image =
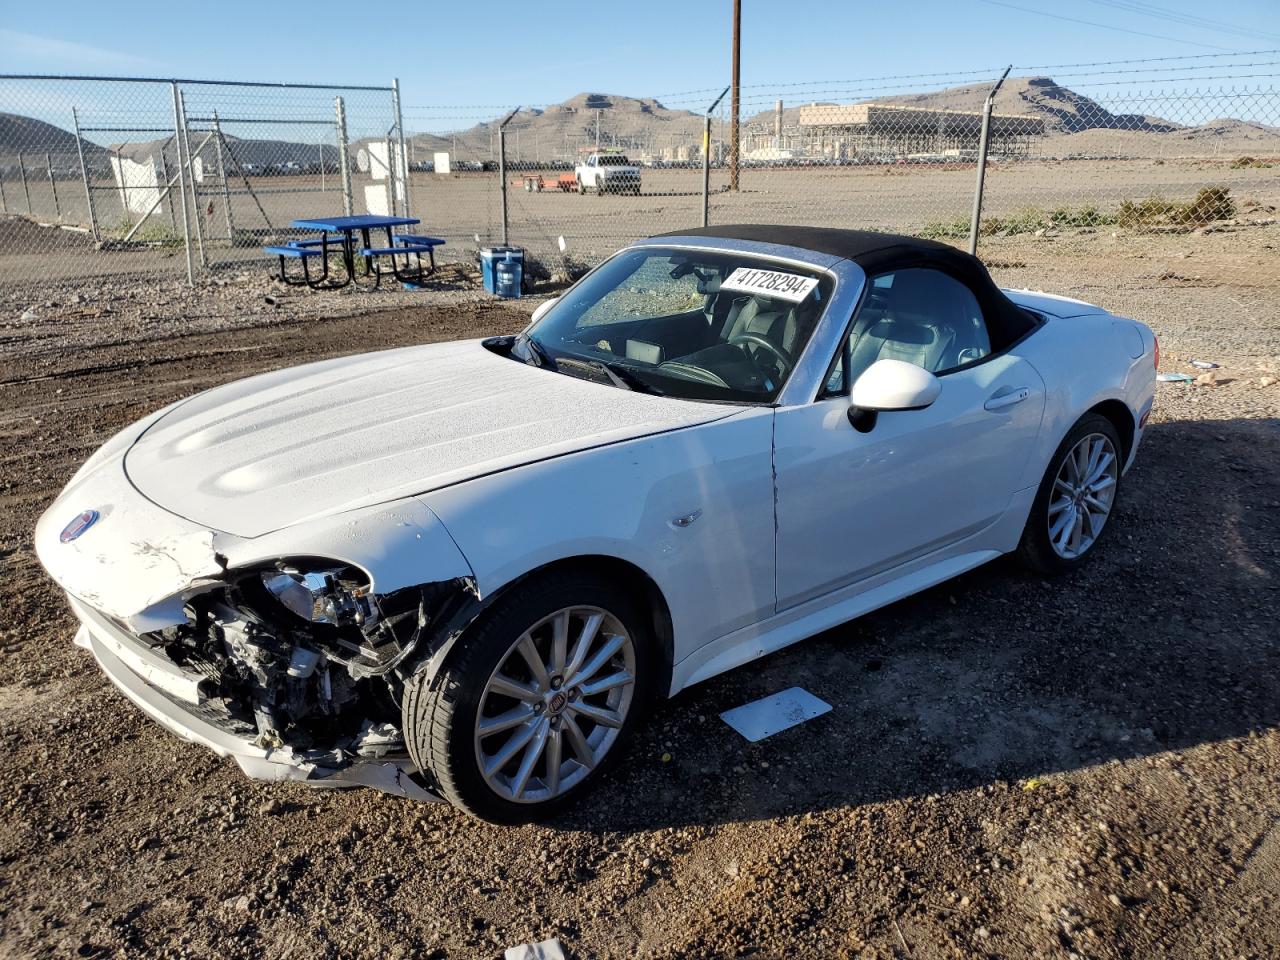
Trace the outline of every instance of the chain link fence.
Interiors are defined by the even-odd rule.
[[[404,163],[397,165],[399,133],[397,88],[124,79],[28,77],[0,77],[0,275],[9,283],[123,274],[190,276],[197,271],[262,259],[261,245],[290,236],[292,219],[354,211],[400,212],[407,199]]]
[[[850,85],[814,84],[743,88],[737,170],[733,170],[727,104],[722,100],[707,122],[706,109],[719,91],[703,90],[643,101],[587,93],[558,105],[520,109],[505,130],[509,236],[549,273],[571,275],[638,237],[702,224],[704,213],[709,223],[778,222],[892,231],[969,245],[984,111],[997,71],[983,80],[965,76],[934,93],[911,93],[892,78]],[[1239,85],[1187,87],[1185,77],[1145,92],[1112,72],[1012,78],[996,94],[989,119],[985,190],[975,245],[1001,283],[1090,299],[1118,311],[1153,320],[1172,303],[1212,319],[1228,302],[1262,322],[1280,322],[1280,276],[1274,251],[1280,236],[1280,94],[1273,71],[1232,77]],[[413,173],[411,192],[435,232],[449,239],[455,257],[502,239],[497,120],[514,105],[493,107],[409,109],[407,125],[444,130],[412,138],[423,150],[456,158],[451,172]],[[640,194],[593,190],[574,170],[599,151],[624,157],[640,171]]]
[[[11,281],[126,273],[184,275],[189,248],[194,271],[248,262],[271,268],[259,247],[290,235],[290,220],[349,212],[409,212],[423,219],[423,231],[446,239],[442,259],[472,261],[479,247],[508,240],[527,249],[535,277],[571,277],[633,239],[711,222],[799,223],[908,233],[966,246],[970,240],[985,103],[1000,71],[743,87],[736,164],[727,102],[715,88],[637,99],[587,93],[555,105],[404,106],[401,124],[398,89],[0,77],[0,275]],[[1280,101],[1275,60],[1263,54],[1180,58],[1166,65],[1059,65],[1050,76],[1019,67],[991,102],[978,249],[1001,283],[1078,296],[1148,320],[1172,305],[1213,318],[1229,304],[1263,323],[1280,320],[1276,211],[1280,204]],[[635,166],[641,189],[598,189],[591,157],[599,164]]]

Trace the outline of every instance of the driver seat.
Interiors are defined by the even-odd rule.
[[[724,339],[726,343],[745,333],[755,333],[768,339],[792,357],[799,326],[794,309],[783,309],[755,297],[741,297],[734,301],[727,318]]]

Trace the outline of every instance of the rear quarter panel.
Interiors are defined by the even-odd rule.
[[[1048,316],[1045,323],[1016,350],[1040,372],[1046,387],[1046,403],[1042,428],[1027,466],[1023,486],[1038,485],[1056,448],[1070,428],[1086,411],[1107,400],[1119,400],[1126,406],[1132,419],[1134,439],[1125,468],[1131,465],[1143,432],[1137,425],[1154,400],[1154,335],[1144,324],[1102,312],[1069,317]]]

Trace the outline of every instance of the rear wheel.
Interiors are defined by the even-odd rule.
[[[515,823],[546,818],[576,800],[622,752],[639,719],[657,673],[645,620],[629,593],[608,582],[581,573],[532,579],[505,596],[461,638],[432,684],[421,674],[407,683],[403,712],[405,735],[413,760],[433,773],[446,799],[475,816],[496,822]]]
[[[1049,574],[1065,573],[1080,565],[1093,550],[1105,530],[1116,503],[1120,481],[1122,446],[1114,425],[1100,414],[1088,414],[1076,423],[1055,452],[1035,498],[1018,550],[1019,559],[1032,569]]]

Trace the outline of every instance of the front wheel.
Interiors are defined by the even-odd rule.
[[[415,763],[432,773],[446,799],[474,816],[495,822],[516,823],[546,818],[576,800],[623,751],[639,720],[657,672],[645,619],[629,593],[604,580],[578,573],[531,580],[504,596],[462,638],[432,683],[421,673],[408,682],[402,712],[407,743]]]
[[[1076,423],[1056,450],[1038,490],[1018,548],[1019,559],[1027,566],[1042,573],[1057,574],[1068,572],[1083,563],[1093,550],[1104,531],[1115,506],[1121,477],[1122,446],[1112,421],[1099,414],[1087,414]]]

